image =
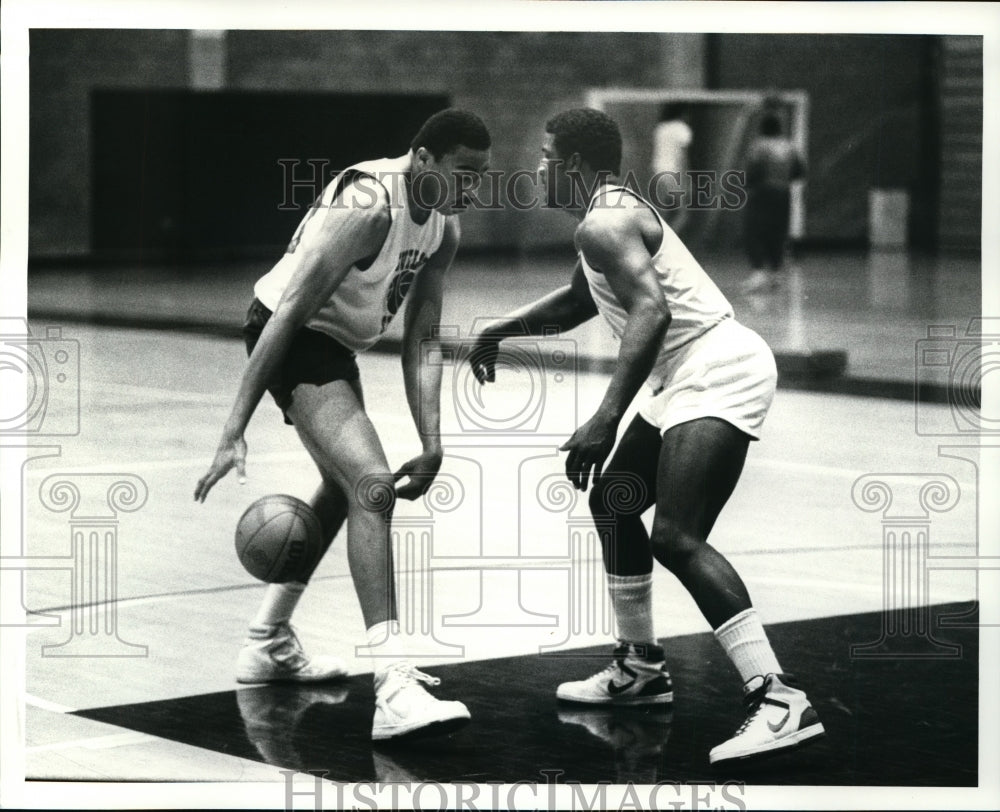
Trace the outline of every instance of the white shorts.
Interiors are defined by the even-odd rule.
[[[722,321],[660,362],[650,377],[650,383],[662,382],[662,388],[655,391],[639,409],[640,416],[664,433],[673,426],[699,418],[716,417],[730,423],[754,439],[759,439],[761,428],[774,396],[777,378],[774,356],[766,342],[754,331],[730,318]]]

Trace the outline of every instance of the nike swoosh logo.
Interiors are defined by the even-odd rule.
[[[788,710],[777,725],[773,724],[770,722],[767,723],[768,728],[773,732],[776,733],[783,729],[787,723],[790,717],[790,710]]]
[[[615,684],[613,680],[608,683],[607,687],[608,691],[612,696],[616,696],[622,694],[635,684],[636,679],[633,679],[629,682],[620,686]]]

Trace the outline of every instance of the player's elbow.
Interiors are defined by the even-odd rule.
[[[672,318],[669,308],[666,303],[662,298],[651,298],[646,300],[640,305],[644,319],[661,334],[665,332],[669,326]]]

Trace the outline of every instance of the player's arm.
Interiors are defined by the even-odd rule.
[[[581,226],[578,235],[581,251],[590,266],[604,274],[614,294],[629,315],[622,335],[618,358],[610,383],[594,416],[578,429],[562,449],[570,452],[566,464],[567,474],[575,486],[585,490],[592,468],[596,479],[615,442],[618,424],[637,392],[652,370],[671,320],[671,315],[660,286],[650,253],[645,246],[639,224],[640,209],[612,207],[590,216]]]
[[[597,314],[597,309],[592,297],[579,260],[570,283],[523,307],[494,322],[476,337],[476,342],[469,357],[469,362],[479,383],[493,382],[495,378],[495,367],[500,342],[506,337],[550,334],[553,330],[562,333],[577,327]]]
[[[266,384],[276,372],[296,333],[326,302],[356,263],[378,251],[388,232],[390,217],[387,198],[383,189],[381,199],[373,201],[371,188],[359,189],[353,183],[343,190],[343,205],[332,206],[312,216],[323,217],[313,238],[299,246],[302,256],[272,316],[265,326],[244,370],[234,403],[225,425],[216,456],[209,470],[197,484],[195,500],[203,501],[214,484],[235,466],[243,479],[246,449],[243,433],[266,388]]]
[[[440,435],[440,393],[442,376],[439,331],[446,274],[455,256],[459,243],[460,229],[457,217],[447,219],[442,241],[438,249],[417,274],[409,294],[405,312],[402,357],[404,383],[408,404],[422,444],[421,454],[405,463],[395,474],[397,481],[408,475],[410,481],[397,489],[397,496],[406,499],[414,499],[425,493],[432,483],[441,465],[443,452]]]

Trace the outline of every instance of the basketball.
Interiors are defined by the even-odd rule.
[[[264,496],[249,506],[238,522],[235,535],[236,552],[244,568],[255,578],[268,583],[280,583],[303,579],[309,575],[319,559],[322,549],[322,533],[319,519],[308,504],[293,496],[280,494]]]

